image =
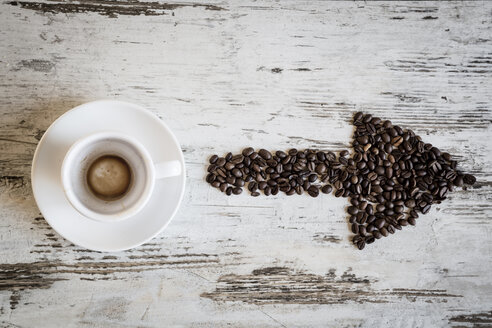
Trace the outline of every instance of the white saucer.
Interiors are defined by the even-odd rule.
[[[145,146],[155,163],[172,160],[179,160],[184,168],[184,158],[177,139],[165,124],[150,112],[137,105],[119,101],[103,100],[83,104],[65,113],[54,122],[44,134],[37,147],[33,161],[31,175],[34,196],[40,210],[47,222],[62,236],[75,244],[92,250],[109,252],[129,249],[145,243],[164,230],[177,211],[183,197],[185,186],[185,171],[179,176],[156,181],[154,192],[143,210],[133,217],[119,222],[109,223],[94,221],[83,216],[71,206],[64,194],[61,182],[61,165],[67,150],[76,140],[89,134],[101,131],[111,131],[122,132],[134,137]]]

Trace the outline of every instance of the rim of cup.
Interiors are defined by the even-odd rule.
[[[145,206],[151,195],[155,184],[155,171],[154,164],[150,155],[144,146],[134,138],[120,132],[115,132],[106,131],[93,133],[79,139],[71,145],[64,157],[61,168],[61,179],[64,193],[71,205],[81,214],[87,218],[103,222],[118,222],[129,218],[137,214]],[[123,141],[129,144],[136,149],[143,159],[148,173],[146,179],[144,192],[142,192],[137,201],[131,206],[118,213],[110,214],[105,214],[94,211],[88,208],[79,200],[71,186],[70,171],[71,163],[74,157],[84,146],[96,141],[105,139],[115,139]]]

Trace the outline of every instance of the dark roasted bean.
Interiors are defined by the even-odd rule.
[[[473,175],[467,174],[465,174],[463,178],[464,183],[469,185],[473,185],[476,181],[476,179]]]
[[[216,175],[212,173],[209,173],[206,177],[206,181],[209,183],[211,183],[215,181],[216,177]]]
[[[313,185],[309,187],[307,191],[310,196],[313,197],[317,197],[319,195],[319,191],[318,187],[317,187]]]
[[[258,153],[260,157],[261,156],[264,160],[270,160],[272,157],[271,153],[268,150],[264,149],[260,149]]]
[[[323,193],[328,194],[332,192],[333,188],[329,185],[326,185],[322,187],[321,190]]]
[[[251,156],[249,155],[253,154],[254,150],[252,147],[248,147],[248,148],[243,149],[242,154],[244,156]]]
[[[226,162],[227,161],[223,158],[218,158],[216,162],[215,161],[215,165],[216,165],[220,167],[224,166]]]
[[[350,206],[349,208],[348,206],[347,212],[352,215],[353,215],[357,214],[359,210],[358,209],[358,208],[354,206]]]
[[[236,179],[235,184],[234,182],[234,186],[239,187],[243,187],[245,185],[245,181],[241,179]]]
[[[318,164],[315,169],[316,173],[318,173],[320,175],[325,174],[327,170],[327,166],[323,163],[319,164]]]
[[[219,155],[214,155],[210,157],[209,162],[211,164],[215,164],[217,161],[219,157],[217,156]]]
[[[374,221],[374,224],[376,228],[381,229],[384,225],[386,221],[385,220],[381,218],[382,219],[378,219]]]

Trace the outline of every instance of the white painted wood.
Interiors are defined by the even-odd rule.
[[[164,326],[233,327],[407,327],[492,326],[491,237],[491,86],[492,79],[491,2],[420,2],[228,1],[195,5],[189,3],[80,1],[70,2],[37,1],[0,3],[0,327],[160,327]],[[132,251],[110,254],[90,252],[71,245],[52,230],[40,216],[31,193],[29,176],[32,154],[42,133],[58,116],[75,105],[98,98],[115,98],[139,103],[160,116],[174,130],[185,152],[188,179],[184,205],[168,229],[152,242]],[[237,152],[245,146],[281,149],[314,147],[336,151],[349,146],[351,133],[350,118],[355,110],[363,110],[412,129],[424,139],[457,156],[462,169],[478,176],[476,187],[451,193],[450,198],[419,219],[417,227],[410,227],[359,252],[352,246],[344,209],[347,200],[333,197],[283,196],[252,198],[245,194],[229,198],[204,183],[206,164],[211,153]]]

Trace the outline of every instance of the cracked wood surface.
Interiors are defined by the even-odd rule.
[[[205,2],[123,1],[94,0],[66,1],[37,0],[0,2],[0,327],[6,327],[418,327],[488,327],[492,325],[491,223],[492,203],[491,116],[492,52],[492,2],[440,2],[214,1]],[[115,98],[142,104],[165,121],[180,139],[187,165],[187,188],[182,207],[167,229],[155,239],[135,249],[118,253],[99,253],[76,247],[52,230],[37,209],[31,193],[30,166],[35,147],[48,126],[65,111],[81,103],[101,98]],[[271,149],[316,148],[338,151],[350,144],[352,112],[362,110],[411,129],[441,149],[455,155],[461,169],[477,176],[477,184],[467,191],[456,191],[419,220],[417,224],[359,251],[352,246],[345,211],[347,200],[325,195],[318,197],[278,195],[274,197],[224,196],[204,182],[207,157],[251,146]]]

